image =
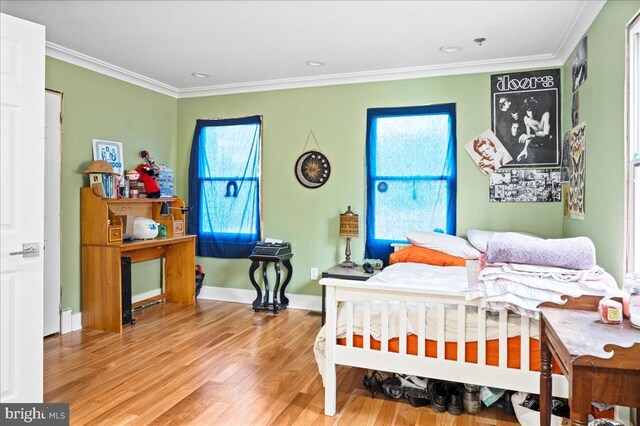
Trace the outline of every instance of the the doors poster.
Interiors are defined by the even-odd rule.
[[[556,167],[560,165],[560,146],[561,142],[560,125],[560,69],[555,69],[491,75],[492,115],[492,130],[514,159],[505,167]]]
[[[585,215],[584,206],[585,180],[585,149],[586,145],[585,132],[585,122],[571,129],[570,140],[570,169],[569,192],[569,216],[574,219],[584,220]]]

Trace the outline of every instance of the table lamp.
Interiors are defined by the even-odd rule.
[[[340,228],[339,235],[346,238],[345,261],[341,263],[341,267],[347,267],[352,268],[356,266],[356,264],[350,260],[351,251],[350,246],[350,241],[352,237],[358,237],[358,215],[353,213],[350,206],[348,206],[348,210],[344,213],[340,215]]]
[[[161,203],[160,216],[169,216],[170,214],[170,209],[180,210],[184,213],[188,213],[190,211],[190,207],[171,207],[166,201]]]

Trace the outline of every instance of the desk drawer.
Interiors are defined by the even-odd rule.
[[[108,240],[110,243],[117,242],[122,242],[123,239],[122,228],[121,226],[110,226],[109,229],[108,236]]]

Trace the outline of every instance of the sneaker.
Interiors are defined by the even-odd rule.
[[[462,414],[463,408],[462,397],[462,393],[460,385],[456,383],[452,383],[448,385],[447,394],[448,392],[447,401],[447,410],[450,414],[454,415],[458,415]]]
[[[427,383],[428,383],[427,379],[421,379],[416,376],[410,376],[404,377],[396,373],[396,377],[400,380],[402,387],[406,388],[423,389],[423,390],[427,388]]]
[[[391,377],[384,380],[381,385],[382,392],[387,398],[392,399],[399,399],[403,397],[404,393],[403,387],[402,387],[400,379],[396,376],[397,377]]]
[[[435,411],[439,413],[445,412],[447,408],[447,404],[448,388],[447,384],[441,381],[435,381],[431,380],[429,384],[431,399],[431,408]]]
[[[427,391],[423,389],[418,389],[412,388],[405,391],[405,398],[407,399],[411,406],[416,407],[426,406],[431,404],[431,399]]]

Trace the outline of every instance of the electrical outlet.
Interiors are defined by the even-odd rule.
[[[317,280],[318,278],[318,268],[316,267],[311,267],[310,272],[310,279],[313,280]]]

